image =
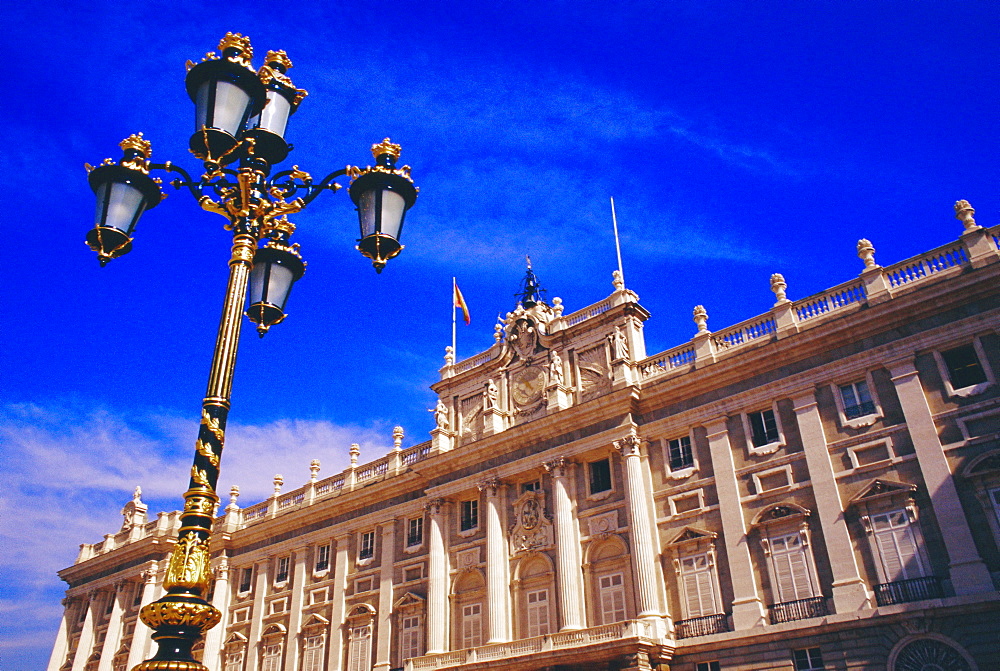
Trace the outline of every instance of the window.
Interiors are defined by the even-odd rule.
[[[277,558],[276,582],[279,583],[287,582],[289,577],[289,570],[290,558],[287,556]]]
[[[242,649],[229,652],[226,654],[224,671],[241,671],[243,664],[243,657],[244,653]]]
[[[417,517],[408,520],[407,529],[407,547],[411,547],[421,545],[423,541],[423,517]]]
[[[720,671],[720,663],[717,661],[711,661],[709,662],[701,662],[696,665],[696,671]]]
[[[549,624],[549,615],[548,594],[548,590],[528,591],[527,596],[528,637],[533,637],[545,635],[550,633]]]
[[[116,600],[116,595],[114,592],[110,592],[108,596],[107,601],[105,608],[105,615],[111,614],[114,608]]]
[[[717,614],[714,582],[712,572],[712,566],[708,553],[703,553],[681,558],[680,565],[681,586],[685,608],[685,620]]]
[[[625,598],[623,574],[618,573],[600,577],[599,582],[599,590],[602,618],[602,624],[609,624],[625,620]]]
[[[609,459],[604,459],[589,463],[589,490],[591,495],[612,490],[612,484],[610,464]]]
[[[350,627],[349,634],[350,637],[348,649],[348,671],[368,671],[371,666],[371,627],[368,625]]]
[[[869,415],[876,414],[876,407],[869,390],[867,380],[839,386],[840,395],[843,405],[844,416],[849,420]]]
[[[460,520],[460,531],[469,531],[478,528],[478,500],[461,501]]]
[[[808,555],[808,547],[803,541],[802,533],[797,532],[789,534],[768,537],[768,545],[773,575],[772,593],[776,603],[782,603],[811,598],[817,595]]]
[[[369,531],[361,534],[358,553],[358,559],[361,560],[371,559],[374,555],[374,551],[375,531]]]
[[[987,382],[988,379],[973,344],[963,346],[941,352],[941,356],[945,364],[952,387],[958,389],[975,386]]]
[[[541,487],[540,481],[536,480],[526,482],[521,484],[521,492],[524,493],[532,491],[539,491]]]
[[[324,637],[321,635],[311,635],[306,637],[304,641],[301,671],[322,671],[323,667]]]
[[[482,608],[480,603],[464,605],[462,611],[462,623],[461,627],[462,639],[462,648],[470,648],[477,647],[482,645]]]
[[[253,568],[243,568],[240,575],[239,592],[242,593],[249,592],[252,586]]]
[[[820,671],[824,668],[820,648],[810,648],[806,649],[793,650],[793,658],[796,671]]]
[[[263,646],[263,652],[261,666],[261,671],[280,671],[281,651],[281,643],[269,644]]]
[[[747,416],[751,430],[751,441],[754,447],[760,447],[779,442],[780,436],[774,411],[771,409],[750,413]]]
[[[694,462],[690,437],[688,436],[682,436],[682,437],[668,441],[668,460],[670,472],[694,467]]]
[[[330,545],[324,545],[317,548],[316,560],[314,570],[317,572],[329,570]]]
[[[137,582],[134,586],[134,597],[132,602],[132,606],[136,607],[140,606],[142,601],[143,595],[143,584]]]
[[[422,655],[423,651],[422,647],[423,637],[421,617],[418,615],[402,616],[401,627],[401,636],[400,647],[401,661]]]
[[[914,529],[905,510],[897,510],[892,512],[871,515],[870,520],[877,550],[886,582],[893,582],[921,577],[925,577],[928,573],[920,554]]]

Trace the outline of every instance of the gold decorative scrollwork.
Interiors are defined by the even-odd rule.
[[[178,587],[193,589],[198,589],[204,594],[208,589],[210,577],[208,540],[200,538],[196,532],[191,531],[181,536],[172,551],[164,580],[164,585],[167,589]]]
[[[196,442],[195,449],[198,454],[206,458],[213,467],[218,468],[220,461],[219,457],[212,449],[211,445],[206,443],[199,438]]]
[[[191,472],[191,479],[197,484],[205,487],[211,490],[213,488],[207,478],[207,472],[203,469],[199,469],[193,464]]]
[[[145,605],[140,611],[140,619],[146,624],[154,629],[163,625],[170,625],[177,626],[182,625],[198,627],[204,631],[216,625],[221,619],[221,612],[210,604],[204,603],[158,601]]]
[[[212,516],[215,508],[216,502],[213,498],[196,495],[186,499],[183,513],[200,514],[208,516]]]

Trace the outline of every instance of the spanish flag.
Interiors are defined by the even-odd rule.
[[[467,325],[471,322],[470,314],[464,298],[454,278],[453,279],[453,308],[461,308],[464,320]]]

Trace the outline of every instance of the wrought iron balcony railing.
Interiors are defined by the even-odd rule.
[[[936,599],[942,596],[941,592],[940,579],[935,576],[924,577],[879,584],[875,585],[875,593],[877,604],[883,606],[929,599]]]
[[[725,613],[717,614],[684,620],[677,621],[675,624],[675,634],[677,639],[679,639],[702,636],[730,631],[728,617]]]
[[[822,596],[774,604],[769,607],[771,625],[827,615],[828,611],[826,598]]]

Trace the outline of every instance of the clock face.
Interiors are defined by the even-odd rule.
[[[541,397],[545,381],[544,373],[541,368],[532,366],[524,369],[520,371],[513,376],[511,387],[511,394],[516,403],[520,405],[524,405],[536,401]]]

